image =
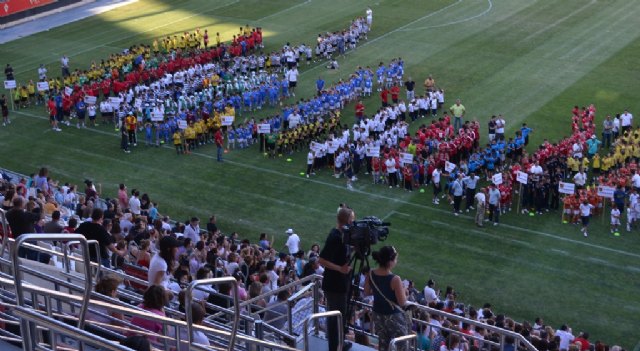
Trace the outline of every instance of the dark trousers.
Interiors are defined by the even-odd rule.
[[[475,189],[471,189],[467,188],[466,190],[465,209],[468,210],[472,207],[474,203]]]
[[[494,205],[490,204],[489,207],[489,219],[491,220],[495,223],[499,223],[499,212],[498,205]]]
[[[338,321],[336,317],[327,318],[327,334],[329,349],[329,351],[334,351],[338,349],[338,345],[345,340],[339,340],[338,328],[343,328],[346,333],[346,328],[348,316],[346,316],[347,308],[347,293],[339,293],[325,292],[325,296],[327,305],[327,310],[330,311],[337,310],[341,312],[342,316],[342,325],[338,326]]]
[[[453,199],[454,201],[454,212],[456,213],[460,212],[460,206],[462,199],[462,195],[456,196],[454,195]]]

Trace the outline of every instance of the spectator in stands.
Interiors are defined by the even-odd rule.
[[[46,222],[43,228],[44,233],[62,233],[64,228],[60,223],[61,213],[57,210],[52,213],[50,221]]]
[[[565,324],[564,324],[554,333],[560,338],[559,345],[559,350],[562,351],[567,351],[569,347],[569,344],[574,341],[575,337],[573,335],[570,327],[569,327]]]
[[[145,292],[143,296],[143,302],[138,306],[148,312],[161,316],[165,316],[164,307],[168,301],[167,293],[162,286],[152,285]],[[162,323],[146,319],[144,317],[136,316],[130,320],[133,325],[150,331],[157,334],[162,333],[163,327]],[[156,336],[150,336],[149,341],[157,341]],[[135,332],[131,333],[135,335]]]
[[[290,255],[294,255],[299,252],[300,237],[290,228],[291,229],[287,229],[286,233],[288,236],[288,238],[285,245],[288,249]]]
[[[287,301],[290,296],[290,292],[287,290],[281,290],[277,295],[277,299],[269,303],[266,307],[267,308],[264,319],[265,319],[265,322],[276,328],[280,330],[284,330],[287,322]]]
[[[25,200],[21,197],[15,197],[13,200],[13,206],[5,215],[14,238],[15,239],[19,238],[21,235],[35,232],[35,224],[41,219],[41,214],[25,211]],[[21,246],[19,249],[19,257],[41,262],[48,263],[49,259],[49,255],[41,255],[38,251]]]
[[[101,264],[105,267],[110,268],[109,252],[121,256],[125,256],[126,252],[125,250],[119,250],[115,247],[113,238],[105,229],[102,225],[103,221],[103,210],[96,208],[92,210],[91,221],[82,223],[76,230],[76,233],[83,234],[87,240],[97,240],[99,245],[100,262],[98,262],[98,252],[95,248],[95,246],[90,246],[89,252],[91,261]]]
[[[133,215],[135,217],[139,216],[141,213],[141,205],[139,197],[139,191],[135,189],[133,189],[131,198],[129,200],[129,207],[130,211]]]
[[[197,243],[201,240],[200,233],[199,222],[199,218],[197,217],[192,217],[190,221],[189,225],[186,226],[183,234],[185,238],[190,238],[193,243]]]
[[[105,275],[95,284],[95,291],[98,293],[111,298],[117,298],[117,288],[123,282],[120,278],[113,276]],[[96,306],[91,308],[87,318],[92,321],[107,324],[117,324],[113,319],[123,320],[123,316],[121,313],[109,312],[106,307]]]
[[[144,267],[149,268],[151,257],[150,248],[151,244],[150,240],[146,239],[141,241],[136,257],[136,261],[137,265]]]
[[[585,351],[589,350],[591,346],[589,340],[588,342],[589,337],[589,333],[585,332],[584,333],[580,333],[579,336],[574,339],[574,343],[580,343],[580,351]]]
[[[469,347],[468,343],[466,339],[462,338],[457,334],[451,333],[448,337],[446,343],[440,346],[439,351],[468,351]]]
[[[210,236],[215,235],[213,234],[218,234],[219,232],[216,222],[217,222],[216,216],[214,215],[212,215],[209,219],[209,221],[206,228]]]
[[[191,306],[191,312],[193,325],[202,325],[205,315],[205,310],[202,305],[194,302]],[[205,334],[201,331],[197,330],[193,330],[192,341],[200,346],[210,346],[209,340]],[[187,343],[188,339],[187,330],[181,327],[180,332],[180,340],[179,351],[189,351],[191,346]]]
[[[177,249],[179,245],[176,239],[171,236],[163,236],[159,242],[159,252],[154,255],[151,259],[148,274],[148,280],[151,285],[160,285],[167,288],[171,274],[174,270],[174,265],[176,258]]]
[[[129,206],[129,198],[127,193],[127,189],[125,185],[126,184],[121,183],[119,186],[118,195],[118,203],[121,209],[124,210],[128,208]]]
[[[330,232],[327,238],[325,245],[320,253],[320,263],[325,269],[322,284],[322,288],[326,297],[328,310],[337,310],[346,316],[347,306],[347,288],[349,284],[349,273],[351,269],[349,264],[348,245],[344,242],[342,230],[344,226],[352,223],[355,218],[354,212],[348,208],[341,208],[338,212],[336,226]],[[342,319],[344,325],[338,326],[336,318],[329,318],[327,331],[329,344],[329,351],[335,351],[342,340],[338,340],[337,332],[337,328],[345,328],[347,318]],[[343,350],[351,348],[351,344],[345,341],[343,345]]]
[[[374,324],[378,333],[379,341],[379,350],[384,351],[388,350],[390,341],[396,337],[407,335],[409,331],[406,317],[403,310],[407,300],[405,289],[400,276],[393,274],[391,270],[396,266],[398,255],[396,249],[391,246],[384,246],[378,251],[373,252],[372,256],[379,266],[375,269],[371,270],[365,279],[364,291],[365,295],[374,297],[373,308]],[[405,349],[406,345],[400,348]]]
[[[319,260],[317,256],[314,256],[310,257],[308,262],[304,265],[303,270],[303,271],[300,277],[304,278],[311,275],[316,274],[316,273],[320,267]]]
[[[432,305],[430,304],[435,303],[439,302],[439,299],[438,294],[435,289],[435,281],[431,279],[430,279],[423,290],[425,302],[426,305]]]

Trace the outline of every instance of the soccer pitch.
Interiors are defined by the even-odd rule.
[[[180,221],[197,214],[203,222],[212,214],[217,214],[222,231],[256,240],[262,231],[275,236],[277,249],[283,248],[286,228],[294,228],[301,236],[304,249],[323,240],[334,222],[338,203],[348,203],[359,216],[374,215],[392,223],[389,242],[401,253],[396,272],[422,288],[429,278],[435,279],[442,289],[451,284],[459,293],[459,300],[476,306],[491,301],[495,310],[521,321],[541,316],[554,329],[567,322],[575,333],[588,330],[592,339],[631,348],[638,344],[636,326],[640,323],[637,293],[640,288],[640,239],[638,230],[615,237],[609,234],[607,218],[594,217],[590,238],[583,238],[577,226],[561,224],[559,212],[530,217],[507,212],[498,227],[476,228],[470,216],[453,217],[449,204],[431,205],[432,191],[410,193],[373,184],[364,174],[349,192],[343,179],[334,179],[326,169],[310,179],[300,176],[306,165],[306,152],[268,160],[255,147],[227,152],[224,164],[215,163],[215,148],[210,145],[199,148],[192,155],[178,156],[173,149],[137,146],[130,155],[119,150],[119,134],[104,126],[82,130],[67,128],[61,133],[50,132],[44,109],[37,107],[10,113],[14,123],[0,130],[0,166],[27,174],[47,165],[54,178],[79,184],[87,177],[102,185],[104,196],[115,197],[120,182],[150,195],[159,205],[160,212]],[[132,5],[1,45],[0,56],[14,67],[17,80],[35,79],[38,64],[46,64],[50,74],[58,75],[60,55],[70,56],[72,68],[82,68],[136,43],[150,44],[153,39],[201,28],[230,40],[242,25],[263,27],[266,51],[278,49],[285,43],[314,45],[318,33],[343,29],[369,6],[374,10],[372,33],[356,50],[339,59],[340,70],[327,70],[323,64],[302,65],[297,98],[311,96],[315,91],[315,81],[320,75],[329,83],[348,76],[358,65],[374,67],[397,56],[405,60],[406,76],[412,76],[419,86],[429,73],[446,92],[448,104],[461,97],[470,117],[481,120],[482,141],[486,141],[486,122],[491,114],[503,114],[507,121],[507,135],[511,136],[524,121],[534,129],[529,150],[546,138],[553,142],[570,133],[570,110],[575,105],[596,104],[598,132],[605,114],[620,113],[624,107],[640,114],[637,92],[639,88],[640,42],[634,19],[640,17],[640,1],[618,0],[429,0],[350,1],[330,0],[258,0],[186,1],[142,0]],[[363,100],[370,114],[380,105],[376,96]],[[348,104],[343,115],[351,122],[353,106]],[[251,115],[260,118],[265,112]]]

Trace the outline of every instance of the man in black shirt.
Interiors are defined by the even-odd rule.
[[[100,264],[105,267],[110,268],[109,251],[120,256],[125,256],[125,250],[117,250],[114,244],[114,241],[112,237],[102,225],[103,219],[103,211],[97,208],[93,210],[91,217],[92,221],[82,223],[75,231],[74,233],[83,234],[87,240],[97,240],[99,244],[100,256]],[[94,245],[89,248],[90,260],[98,263],[97,252]]]
[[[6,213],[6,218],[9,224],[12,234],[15,239],[19,238],[22,234],[26,234],[35,233],[34,224],[40,220],[40,215],[32,212],[25,211],[24,207],[26,202],[23,197],[16,197],[12,203],[13,207],[8,211]],[[38,251],[21,246],[19,249],[19,257],[42,262],[46,259],[47,264],[50,257],[51,256],[43,254],[41,258]]]
[[[4,71],[6,78],[6,80],[14,80],[14,76],[13,69],[9,63],[7,63],[7,64]]]
[[[348,244],[344,242],[343,226],[350,224],[354,220],[355,216],[354,212],[348,208],[344,207],[338,211],[336,227],[332,229],[327,238],[325,245],[320,253],[319,262],[325,269],[323,276],[322,287],[325,294],[327,305],[327,310],[337,310],[342,313],[343,323],[340,327],[344,328],[347,324],[347,302],[348,298],[347,294],[349,285],[349,274],[351,270],[349,263],[350,257],[349,252],[350,248]],[[329,351],[334,351],[338,349],[338,343],[344,340],[338,340],[338,327],[336,318],[328,318],[328,322],[327,334],[329,346]],[[342,349],[346,351],[352,344],[344,342]]]

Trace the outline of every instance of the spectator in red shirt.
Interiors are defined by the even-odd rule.
[[[362,119],[363,119],[365,110],[365,107],[362,101],[361,100],[356,104],[355,109],[355,115],[358,122],[359,124]]]
[[[580,351],[586,351],[590,349],[590,342],[588,341],[589,337],[589,333],[585,332],[581,333],[578,337],[574,339],[574,343],[580,342]]]
[[[217,150],[217,161],[219,162],[223,162],[222,156],[223,150],[223,137],[222,133],[220,129],[219,129],[215,132],[214,139],[216,144]]]
[[[385,87],[380,94],[382,105],[382,107],[387,107],[388,105],[389,94],[389,90]]]

